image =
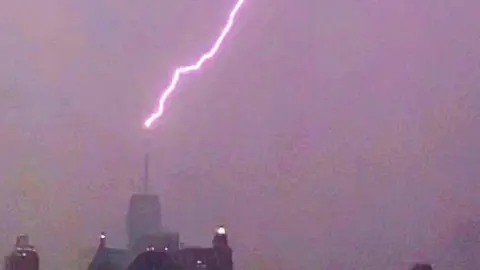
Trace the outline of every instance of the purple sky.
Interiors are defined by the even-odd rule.
[[[480,25],[478,0],[373,1],[301,0],[248,0],[220,54],[199,73],[183,80],[156,129],[148,134],[142,128],[143,119],[151,112],[175,65],[189,63],[212,44],[234,0],[175,1],[77,0],[48,0],[40,1],[11,1],[0,8],[0,244],[0,252],[5,253],[18,233],[28,232],[41,253],[45,269],[59,270],[75,261],[79,248],[96,245],[98,231],[107,230],[113,244],[124,245],[124,218],[129,197],[138,187],[145,137],[153,137],[152,170],[153,188],[162,198],[165,226],[180,233],[185,243],[209,245],[213,227],[222,222],[228,226],[240,269],[318,269],[323,266],[340,269],[354,265],[361,269],[406,269],[406,263],[416,260],[435,260],[440,266],[463,261],[462,270],[479,264],[480,244],[470,244],[464,240],[480,235]]]

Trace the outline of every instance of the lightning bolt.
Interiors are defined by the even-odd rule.
[[[194,71],[200,70],[203,64],[208,60],[215,56],[222,44],[225,38],[230,31],[235,21],[237,14],[241,8],[245,1],[246,0],[237,0],[236,4],[230,12],[227,22],[223,28],[220,34],[213,45],[210,50],[203,54],[194,64],[186,66],[182,66],[176,69],[167,88],[163,92],[158,102],[158,106],[155,112],[152,113],[148,119],[144,123],[145,128],[150,128],[154,121],[162,116],[165,108],[165,104],[169,97],[175,90],[178,83],[182,75],[186,75]]]

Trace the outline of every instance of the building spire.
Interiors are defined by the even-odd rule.
[[[149,191],[148,189],[149,181],[149,154],[148,149],[145,155],[144,166],[143,189],[143,191],[146,195]]]
[[[151,142],[150,134],[146,134],[148,135],[145,137],[144,146],[145,151],[144,162],[144,170],[142,182],[143,190],[142,190],[144,194],[148,194],[149,192],[149,186],[150,182],[149,169],[150,156]]]

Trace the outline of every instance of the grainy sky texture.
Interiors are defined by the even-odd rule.
[[[152,137],[153,188],[162,198],[165,227],[179,231],[185,243],[209,245],[213,227],[222,222],[229,227],[238,269],[342,269],[405,269],[412,260],[432,260],[442,269],[478,269],[480,248],[480,37],[479,0],[426,0],[420,1],[248,0],[220,54],[199,73],[183,80],[156,129],[147,135],[141,124],[154,106],[160,89],[166,85],[175,65],[189,63],[212,44],[234,0],[159,0],[137,1],[115,0],[4,1],[0,9],[0,251],[6,253],[18,233],[28,232],[40,250],[44,269],[58,270],[73,266],[78,249],[96,245],[99,230],[107,231],[114,246],[125,244],[124,219],[130,194],[139,188],[145,137]]]

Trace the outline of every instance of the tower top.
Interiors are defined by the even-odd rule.
[[[100,242],[99,244],[101,248],[105,248],[106,246],[106,236],[104,232],[101,232],[100,237]]]
[[[221,226],[217,228],[216,232],[217,234],[222,235],[226,234],[226,230],[224,226]]]
[[[221,226],[217,228],[217,229],[213,239],[212,242],[213,247],[228,247],[228,239],[226,230],[224,226]]]
[[[29,244],[29,236],[27,234],[24,234],[17,236],[16,241],[16,245],[17,247],[21,247],[28,246]]]

